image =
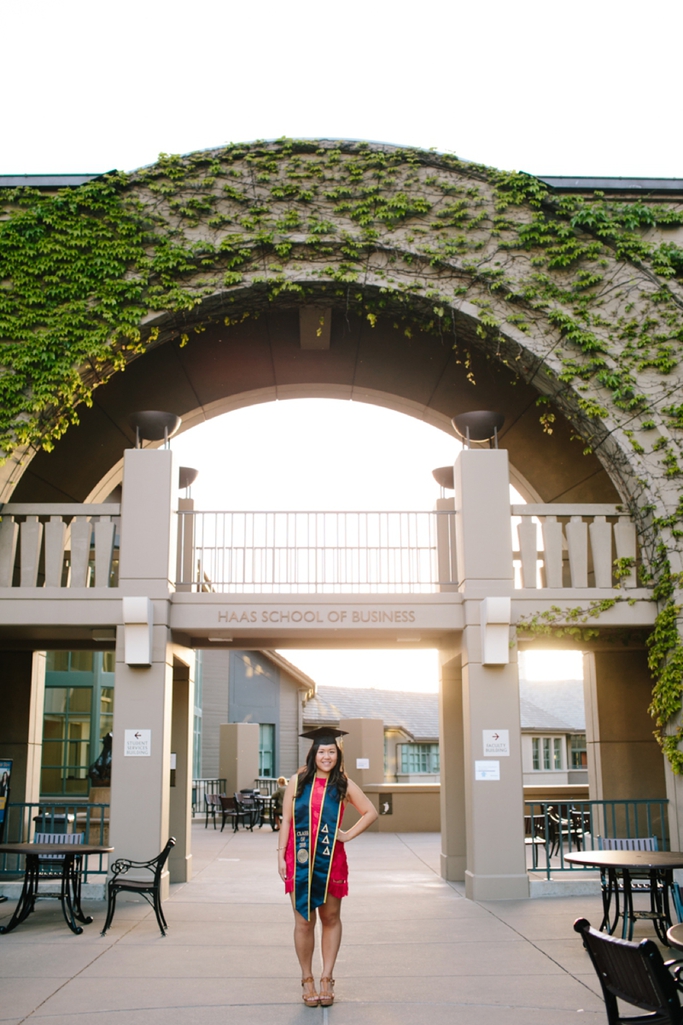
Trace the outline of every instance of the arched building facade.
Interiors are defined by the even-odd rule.
[[[468,879],[472,896],[513,896],[527,891],[521,836],[519,743],[506,765],[514,778],[509,850],[491,859],[486,821],[501,803],[474,775],[482,730],[491,727],[490,685],[507,728],[519,734],[515,660],[487,665],[480,649],[486,626],[514,627],[517,618],[535,624],[561,599],[562,583],[543,597],[530,575],[515,597],[512,550],[500,525],[509,517],[509,478],[545,518],[551,505],[569,525],[581,504],[594,547],[589,574],[609,523],[608,577],[565,589],[569,604],[599,618],[600,638],[586,641],[594,706],[591,730],[602,797],[639,784],[638,763],[651,765],[651,781],[664,772],[647,713],[652,688],[644,641],[654,635],[655,706],[670,759],[678,770],[681,557],[680,432],[683,427],[679,357],[683,336],[683,190],[651,182],[646,194],[635,183],[550,183],[521,174],[507,174],[431,152],[349,142],[280,140],[169,158],[131,175],[108,175],[66,191],[8,189],[3,196],[6,305],[2,329],[7,352],[2,433],[7,457],[0,474],[4,521],[37,515],[37,505],[98,509],[123,485],[120,565],[116,595],[84,595],[82,605],[45,606],[53,592],[28,574],[21,604],[9,571],[0,632],[11,693],[24,692],[13,718],[30,789],[32,690],[40,648],[91,643],[110,629],[118,630],[114,762],[119,765],[120,804],[112,793],[112,829],[117,843],[145,836],[145,852],[160,844],[174,815],[165,779],[167,756],[189,722],[191,648],[207,640],[211,625],[197,609],[219,601],[177,586],[173,467],[171,453],[135,449],[128,415],[139,409],[168,409],[182,418],[182,430],[240,405],[301,396],[346,398],[389,406],[447,429],[454,414],[485,408],[505,414],[499,451],[464,452],[454,473],[457,566],[425,613],[425,629],[401,642],[437,644],[443,652],[442,735],[444,739],[444,875]],[[132,811],[138,768],[123,756],[123,739],[146,692],[164,741],[145,803]],[[149,626],[163,651],[145,671],[125,659],[124,633]],[[224,644],[285,647],[288,631],[272,618],[264,629],[224,630]],[[679,778],[665,761],[673,837],[678,837]],[[388,631],[336,632],[333,636],[358,643],[387,643]],[[7,551],[29,565],[29,527],[18,545],[12,521]],[[528,603],[502,612],[481,602],[510,597]],[[636,526],[637,550],[617,530],[621,516]],[[298,630],[295,643],[331,643],[330,637]],[[120,598],[151,601],[152,619],[128,606]],[[631,713],[614,725],[626,692]],[[190,849],[181,845],[175,855],[186,865]]]

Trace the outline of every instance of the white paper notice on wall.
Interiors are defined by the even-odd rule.
[[[124,740],[124,755],[127,757],[144,757],[151,756],[151,729],[126,729]]]
[[[500,762],[497,760],[475,760],[475,780],[480,781],[500,781]]]
[[[510,755],[509,730],[505,729],[493,730],[486,730],[483,731],[483,753],[485,757],[505,757]]]
[[[368,758],[356,758],[356,769],[360,770],[365,769],[370,769],[370,762]]]

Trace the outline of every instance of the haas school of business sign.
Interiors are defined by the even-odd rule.
[[[363,625],[375,626],[382,625],[411,625],[417,623],[417,610],[408,606],[393,608],[362,608],[322,607],[318,608],[283,606],[269,606],[256,609],[235,608],[217,611],[219,625],[241,625],[245,626],[280,625],[358,626]]]

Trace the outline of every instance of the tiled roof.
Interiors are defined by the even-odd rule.
[[[433,693],[409,692],[398,692],[376,689],[348,688],[318,685],[317,694],[306,703],[303,712],[304,725],[335,724],[342,718],[371,718],[383,720],[385,728],[393,727],[402,729],[416,740],[437,741],[439,733],[438,695]]]
[[[438,694],[411,692],[399,692],[377,689],[348,688],[318,685],[317,694],[305,704],[303,716],[304,725],[336,724],[340,718],[370,718],[381,719],[386,727],[400,728],[416,740],[435,741],[439,735]],[[520,707],[521,727],[524,731],[562,733],[585,731],[585,717],[583,700],[583,683],[579,680],[532,682],[520,680]]]
[[[522,730],[549,733],[563,733],[572,732],[573,728],[549,712],[524,698],[520,696],[520,717]]]
[[[571,680],[532,682],[520,680],[520,698],[543,713],[544,718],[549,716],[566,724],[562,729],[581,732],[585,731],[585,718],[583,684],[582,680]],[[523,716],[522,721],[522,729],[550,729],[531,718],[526,725]]]

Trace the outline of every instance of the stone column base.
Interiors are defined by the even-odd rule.
[[[477,901],[519,899],[528,899],[530,894],[528,877],[526,873],[510,875],[476,875],[466,870],[465,874],[466,892],[466,898]]]
[[[451,856],[441,853],[440,858],[440,873],[442,878],[448,881],[456,881],[461,882],[465,880],[466,876],[466,858],[464,855],[460,856]]]

